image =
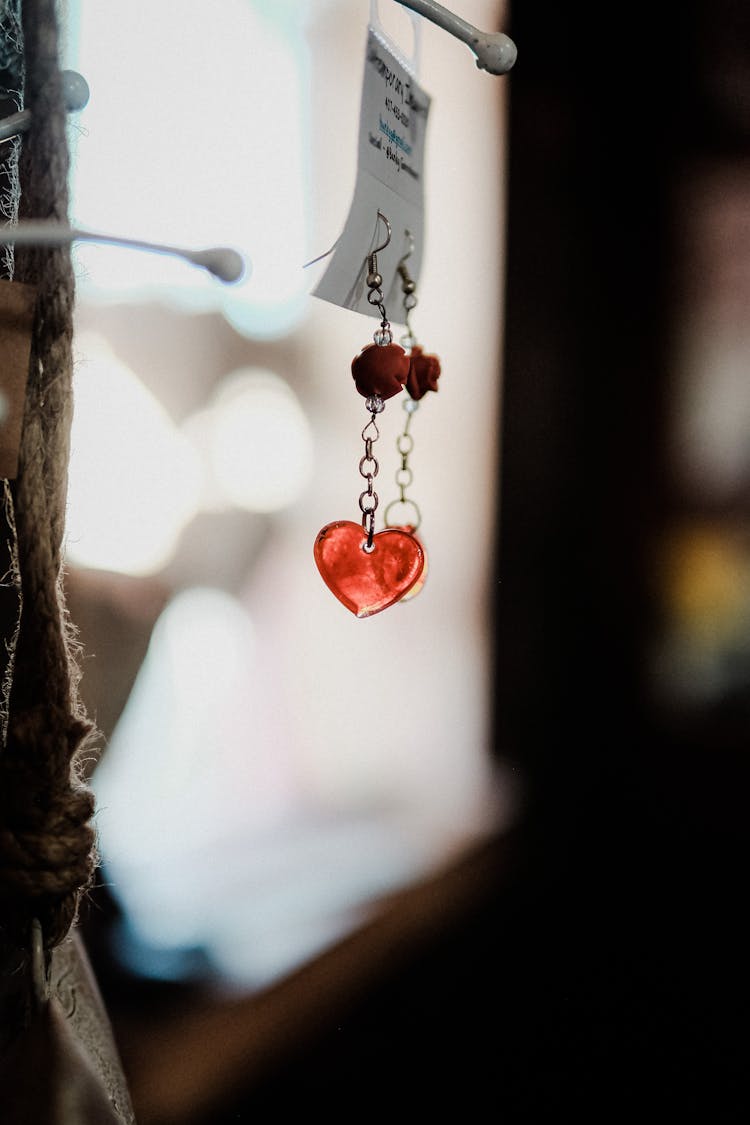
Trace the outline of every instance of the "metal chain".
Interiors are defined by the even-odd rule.
[[[420,405],[417,400],[405,399],[402,405],[407,417],[403,430],[396,440],[396,448],[401,457],[401,464],[395,475],[396,484],[399,490],[399,496],[388,504],[385,510],[385,526],[394,526],[393,521],[389,517],[394,508],[398,506],[407,506],[414,518],[397,520],[397,527],[407,524],[415,532],[421,523],[421,512],[415,501],[406,495],[407,490],[413,482],[413,472],[409,465],[409,458],[414,446],[414,439],[410,432],[411,418]]]
[[[362,430],[362,438],[365,444],[365,452],[359,463],[359,473],[367,483],[367,488],[359,495],[359,507],[362,514],[362,527],[368,537],[363,549],[369,553],[373,550],[373,542],[375,522],[375,514],[379,501],[378,495],[374,490],[374,479],[379,469],[379,464],[372,451],[374,442],[380,437],[375,418],[384,408],[384,401],[378,396],[369,396],[366,401],[366,406],[372,417]]]
[[[420,402],[410,397],[402,403],[406,416],[406,421],[402,432],[397,439],[396,444],[397,450],[401,457],[401,464],[395,475],[396,484],[399,490],[399,497],[388,504],[385,511],[385,526],[408,526],[415,532],[421,523],[421,514],[418,506],[414,500],[407,497],[406,492],[413,482],[413,473],[408,462],[415,442],[409,431],[412,417],[418,408]],[[397,270],[402,282],[404,321],[407,331],[400,339],[401,345],[410,351],[417,346],[417,341],[410,323],[410,314],[417,304],[416,285],[409,273],[405,262],[413,251],[413,239],[408,230],[405,234],[411,238],[411,248],[398,264]],[[389,515],[400,506],[402,519],[392,520]],[[404,508],[408,509],[411,518],[404,518]]]

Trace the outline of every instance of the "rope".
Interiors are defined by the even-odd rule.
[[[72,326],[74,283],[69,246],[16,248],[15,279],[38,288],[18,475],[10,487],[15,523],[21,618],[13,656],[6,743],[0,758],[0,934],[6,945],[26,945],[31,919],[40,919],[47,949],[62,942],[76,919],[81,896],[91,882],[97,862],[93,794],[84,782],[80,756],[95,734],[78,697],[78,644],[64,601],[62,562],[72,401]],[[54,0],[24,0],[22,10],[25,62],[25,106],[31,110],[33,125],[23,141],[19,165],[20,193],[19,218],[68,222],[68,156],[66,121],[57,51],[58,33]]]

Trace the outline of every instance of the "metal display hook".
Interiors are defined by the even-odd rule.
[[[88,103],[90,92],[86,80],[77,71],[67,70],[62,72],[63,98],[66,110],[70,112],[76,112],[82,110]],[[32,114],[30,110],[23,109],[0,120],[0,142],[6,141],[30,129],[32,122]]]
[[[517,59],[517,49],[513,40],[503,33],[483,32],[433,0],[395,0],[399,4],[421,15],[469,46],[476,56],[477,67],[497,76],[508,74]]]
[[[65,224],[43,221],[22,221],[0,229],[0,245],[63,245],[78,241],[91,241],[176,256],[195,266],[202,267],[219,280],[227,284],[237,283],[250,275],[250,264],[238,251],[230,247],[211,247],[197,250],[149,242],[70,227]],[[62,71],[63,97],[66,110],[71,113],[83,109],[89,101],[89,87],[82,75],[75,71]],[[25,108],[0,120],[0,142],[7,141],[29,130],[32,125],[32,112]]]
[[[230,247],[213,247],[195,250],[85,230],[47,221],[23,221],[0,230],[0,245],[63,245],[78,241],[90,241],[155,252],[179,257],[191,264],[205,269],[219,280],[227,284],[233,284],[249,276],[250,264],[238,251]]]

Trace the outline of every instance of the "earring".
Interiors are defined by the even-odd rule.
[[[437,392],[441,366],[438,356],[426,354],[418,343],[411,326],[410,315],[417,303],[416,286],[408,271],[406,264],[414,249],[414,237],[406,230],[405,235],[410,239],[409,249],[399,263],[397,270],[402,282],[404,321],[407,331],[401,339],[409,357],[409,370],[406,383],[408,396],[402,404],[406,417],[404,428],[397,438],[396,447],[401,460],[395,479],[400,495],[386,506],[384,518],[386,527],[399,528],[415,537],[421,523],[421,513],[419,507],[412,497],[407,497],[407,490],[413,482],[413,473],[408,461],[414,447],[414,440],[410,430],[412,418],[419,407],[420,401],[428,391]],[[425,563],[420,578],[400,600],[406,601],[415,596],[422,588],[427,575],[427,558],[425,552]]]
[[[373,485],[380,466],[372,448],[380,436],[375,418],[384,410],[385,401],[402,391],[410,374],[410,358],[403,347],[392,342],[392,333],[385,309],[382,287],[383,279],[378,270],[377,254],[390,244],[391,226],[384,214],[378,210],[378,223],[383,219],[387,232],[386,241],[367,254],[368,303],[378,308],[381,317],[380,326],[373,335],[373,343],[366,345],[352,361],[351,370],[356,389],[365,399],[370,418],[362,431],[365,452],[359,463],[359,473],[367,484],[359,497],[360,523],[344,520],[325,525],[317,535],[314,546],[314,558],[321,577],[336,598],[358,618],[369,617],[387,608],[404,597],[420,581],[426,557],[419,541],[405,528],[387,528],[375,534],[375,514],[379,501]]]

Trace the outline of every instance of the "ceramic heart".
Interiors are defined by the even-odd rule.
[[[317,567],[325,583],[338,600],[358,618],[368,617],[387,608],[401,599],[418,583],[425,565],[425,555],[420,543],[408,532],[390,528],[373,535],[371,552],[364,550],[368,538],[361,525],[351,521],[337,521],[323,527],[317,536],[314,547],[314,555]]]

